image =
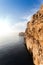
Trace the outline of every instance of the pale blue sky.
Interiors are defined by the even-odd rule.
[[[12,27],[10,28],[16,31],[14,32],[20,31],[24,31],[25,27],[27,22],[34,13],[35,12],[39,9],[40,5],[43,4],[43,0],[0,0],[0,24],[1,22],[4,23],[6,26],[6,22],[9,26],[10,27]]]

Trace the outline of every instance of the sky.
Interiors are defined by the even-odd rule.
[[[25,31],[26,25],[29,20],[30,20],[32,15],[38,10],[39,10],[39,9],[41,5],[42,3],[43,5],[43,0],[0,0],[0,32],[1,30],[0,35],[5,34],[6,34],[13,31],[14,32],[18,32]]]

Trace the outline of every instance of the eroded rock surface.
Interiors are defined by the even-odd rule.
[[[43,5],[41,5],[40,10],[33,15],[31,20],[27,23],[27,27],[25,31],[25,38],[24,36],[25,40],[25,43],[27,47],[27,48],[29,52],[29,48],[30,50],[33,54],[33,61],[35,65],[43,65]]]

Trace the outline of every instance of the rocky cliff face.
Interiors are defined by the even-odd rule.
[[[25,38],[24,36],[25,40],[25,43],[29,52],[29,49],[33,54],[33,61],[35,65],[43,65],[43,5],[41,5],[40,10],[33,15],[31,20],[27,23],[27,27],[25,31]]]

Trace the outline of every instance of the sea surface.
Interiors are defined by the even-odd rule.
[[[24,40],[23,36],[15,35],[13,35],[9,36],[11,35],[7,36],[2,38],[0,38],[0,65],[33,65],[32,56],[31,55],[27,50],[24,44]]]

